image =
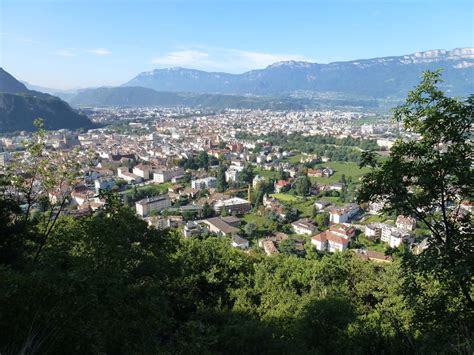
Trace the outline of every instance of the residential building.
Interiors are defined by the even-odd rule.
[[[416,227],[416,219],[412,217],[406,217],[402,215],[399,215],[396,220],[396,225],[399,229],[407,231],[413,231]]]
[[[171,206],[171,202],[167,194],[157,196],[153,197],[149,197],[136,202],[136,211],[139,216],[145,217],[149,215],[153,211],[160,211],[167,208]]]
[[[215,217],[207,219],[201,221],[208,226],[208,228],[209,232],[214,233],[218,235],[225,236],[230,236],[236,234],[240,232],[239,228],[237,228],[226,222],[223,218],[219,217]]]
[[[346,250],[348,248],[349,240],[329,230],[316,235],[311,238],[311,243],[320,251],[326,251],[333,252]]]
[[[184,169],[180,167],[174,167],[176,168],[168,169],[160,169],[153,172],[153,180],[159,183],[162,183],[170,181],[173,179],[175,179],[184,175]]]
[[[344,223],[348,222],[350,218],[351,218],[356,215],[359,211],[359,206],[355,204],[350,204],[346,206],[341,208],[335,208],[331,210],[330,211],[330,223],[336,223],[334,224]]]
[[[304,218],[306,219],[301,219],[291,223],[293,230],[295,233],[300,234],[312,235],[317,229],[310,219]]]
[[[249,247],[249,241],[245,238],[241,237],[238,235],[233,235],[232,238],[231,245],[234,247],[242,249],[248,249]]]
[[[351,226],[341,224],[330,226],[330,229],[317,235],[312,237],[311,242],[318,250],[323,251],[327,251],[331,252],[347,250],[349,242],[355,235],[355,228]]]
[[[143,181],[143,178],[135,174],[131,173],[130,172],[128,167],[120,167],[118,168],[117,169],[117,176],[122,179],[128,182],[129,183],[133,183],[138,182],[136,183]]]
[[[244,199],[238,197],[234,197],[229,199],[223,200],[218,200],[214,205],[214,209],[216,213],[220,214],[224,208],[229,214],[245,214],[251,210],[251,206],[250,202]]]
[[[217,179],[214,177],[204,177],[206,178],[196,179],[191,181],[191,186],[192,188],[200,190],[205,189],[216,188],[217,186]]]
[[[290,183],[288,181],[284,180],[280,180],[276,182],[275,182],[274,186],[275,190],[276,193],[280,193],[284,191],[290,187]]]
[[[150,179],[150,175],[153,168],[151,165],[137,164],[139,165],[134,166],[132,171],[133,173],[134,174],[142,178],[142,179],[146,180]]]

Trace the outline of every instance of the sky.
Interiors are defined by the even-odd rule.
[[[470,0],[276,0],[0,0],[0,66],[20,80],[50,88],[65,89],[123,84],[141,72],[157,68],[182,67],[211,71],[238,73],[265,67],[275,62],[286,60],[298,60],[322,63],[407,54],[430,49],[451,49],[461,47],[474,47],[474,2]]]

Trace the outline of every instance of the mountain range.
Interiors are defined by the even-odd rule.
[[[23,130],[32,131],[36,129],[33,123],[35,119],[42,118],[46,129],[58,129],[65,128],[72,129],[92,127],[92,122],[85,116],[72,109],[68,104],[59,98],[39,91],[29,90],[26,86],[11,75],[2,68],[0,68],[0,133],[19,131]]]
[[[408,91],[416,85],[423,71],[442,69],[444,82],[442,86],[450,95],[463,96],[474,93],[474,48],[460,48],[452,50],[433,50],[406,55],[321,64],[297,61],[278,62],[263,69],[249,71],[242,74],[233,74],[181,68],[158,69],[140,74],[122,86],[145,87],[160,91],[208,93],[268,95],[281,95],[300,91],[317,92],[329,92],[350,95],[361,95],[372,98],[404,97]]]

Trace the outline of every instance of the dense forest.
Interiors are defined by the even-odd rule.
[[[229,239],[221,237],[183,239],[176,231],[151,229],[112,193],[103,196],[107,201],[106,207],[88,217],[76,218],[59,212],[65,200],[59,201],[57,206],[43,206],[41,196],[33,196],[33,178],[40,177],[44,187],[72,178],[70,165],[51,166],[51,156],[45,159],[41,140],[28,146],[32,159],[21,175],[8,172],[0,177],[0,353],[5,354],[137,354],[325,354],[472,353],[473,311],[472,295],[473,257],[472,220],[447,219],[444,208],[433,213],[427,207],[453,188],[457,196],[467,197],[472,190],[472,148],[467,137],[472,128],[473,98],[463,101],[445,98],[435,87],[439,76],[430,73],[397,113],[415,130],[428,133],[427,140],[397,144],[390,158],[379,164],[370,152],[363,155],[363,163],[374,169],[364,180],[360,196],[361,202],[382,195],[390,200],[391,207],[403,212],[418,212],[432,232],[433,240],[425,252],[416,256],[407,249],[391,263],[379,264],[366,261],[349,251],[332,255],[308,253],[306,257],[287,255],[268,257],[258,251],[248,253],[231,247]],[[436,140],[451,143],[443,155],[433,147]],[[407,148],[414,149],[412,157],[406,160]],[[408,172],[417,179],[404,179]],[[413,190],[407,182],[419,184]],[[34,201],[39,207],[30,209]]]

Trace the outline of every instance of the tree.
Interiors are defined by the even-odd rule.
[[[203,206],[202,214],[203,218],[208,218],[213,216],[214,215],[214,211],[207,201],[206,201],[204,205]]]
[[[298,195],[303,196],[304,196],[308,195],[311,187],[311,182],[308,176],[304,175],[297,178],[295,184],[296,191]]]
[[[217,173],[217,189],[215,189],[219,192],[224,192],[227,188],[226,176],[225,175],[226,169],[225,165],[221,162],[220,161]]]
[[[419,86],[409,93],[405,103],[395,109],[394,114],[395,119],[402,124],[404,129],[418,135],[419,139],[405,140],[398,140],[391,149],[388,159],[380,163],[372,152],[364,153],[362,164],[373,168],[371,172],[364,177],[358,201],[384,201],[386,212],[414,216],[430,230],[427,249],[417,256],[407,251],[404,256],[408,294],[415,304],[420,300],[431,303],[430,309],[437,307],[438,325],[451,323],[460,324],[452,321],[462,313],[462,317],[472,313],[474,306],[472,295],[474,268],[473,255],[474,245],[472,220],[460,218],[459,212],[462,201],[472,198],[474,182],[473,169],[472,135],[474,108],[474,95],[465,100],[448,97],[437,87],[441,80],[440,72],[425,72]],[[436,298],[425,294],[420,284],[434,282],[439,283],[444,299],[443,303],[437,303]],[[465,309],[457,311],[461,294]],[[420,303],[420,312],[426,312],[427,304],[422,307]],[[446,315],[444,324],[441,313]],[[443,331],[436,336],[443,337]]]
[[[286,239],[282,241],[281,241],[278,246],[279,251],[284,254],[289,255],[294,253],[296,249],[295,245],[295,241],[291,239]]]
[[[325,228],[327,228],[329,225],[329,213],[325,212],[321,213],[318,213],[314,220],[320,229]]]
[[[251,222],[249,222],[244,226],[244,230],[245,234],[249,237],[253,237],[256,231],[257,231],[257,227],[255,223]]]
[[[251,164],[246,164],[242,171],[241,171],[239,176],[239,180],[248,184],[251,184],[255,175],[253,167]]]

